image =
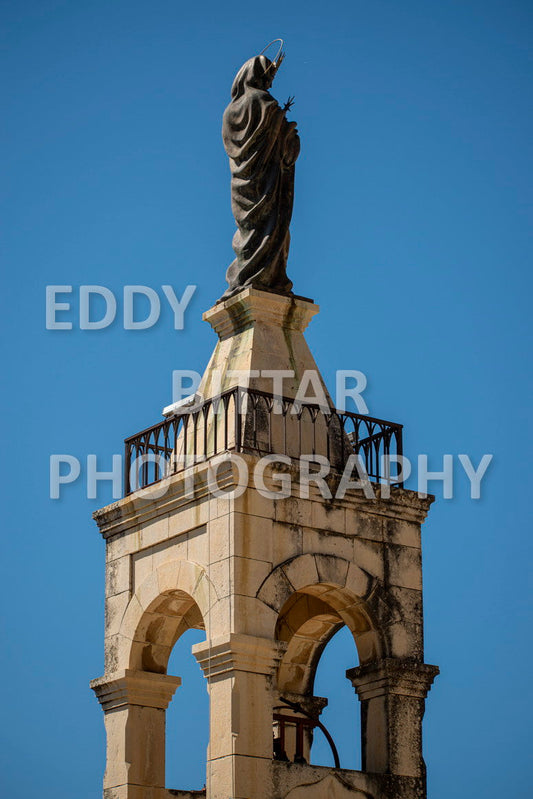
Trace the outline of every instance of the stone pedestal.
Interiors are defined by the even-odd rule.
[[[225,400],[206,407],[205,413],[181,434],[174,455],[178,462],[191,463],[191,451],[197,448],[209,458],[220,448],[264,453],[273,452],[296,458],[303,454],[315,453],[328,458],[336,468],[342,468],[344,458],[341,445],[342,431],[337,418],[329,427],[324,417],[304,406],[318,405],[326,412],[335,407],[303,335],[309,322],[319,309],[313,301],[284,296],[249,288],[226,301],[216,305],[205,313],[203,318],[211,324],[219,339],[197,391],[201,402],[226,394]],[[255,394],[226,395],[239,387],[252,390]],[[346,452],[352,448],[344,435]],[[242,424],[236,425],[235,415],[241,416]],[[287,400],[302,403],[288,407]]]
[[[212,397],[236,386],[245,384],[251,388],[284,395],[292,398],[296,396],[305,372],[310,370],[317,375],[324,393],[328,396],[327,390],[303,334],[313,316],[318,313],[320,307],[311,301],[284,296],[248,288],[224,302],[218,304],[203,314],[203,318],[213,327],[219,339],[197,391],[205,398]],[[274,381],[279,381],[283,388],[273,391]]]

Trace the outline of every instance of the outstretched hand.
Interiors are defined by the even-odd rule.
[[[285,112],[289,111],[294,103],[294,96],[290,97],[289,95],[289,97],[285,104],[283,108],[284,113]]]

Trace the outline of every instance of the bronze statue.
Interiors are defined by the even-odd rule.
[[[226,299],[246,287],[252,287],[285,295],[291,295],[292,283],[285,273],[290,241],[289,227],[293,203],[295,162],[299,154],[300,144],[295,122],[289,122],[285,117],[294,100],[290,98],[282,109],[268,91],[283,58],[282,52],[273,62],[264,55],[252,57],[241,67],[234,80],[231,92],[232,100],[224,112],[222,131],[224,146],[230,160],[232,209],[238,228],[231,243],[237,257],[228,268],[226,276],[229,287],[221,299]]]

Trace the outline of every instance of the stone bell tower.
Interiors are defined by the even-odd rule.
[[[105,713],[107,763],[104,780],[104,799],[350,799],[426,799],[426,784],[422,745],[422,720],[426,695],[439,669],[423,662],[421,528],[431,501],[403,488],[390,471],[390,456],[402,454],[402,426],[358,414],[336,411],[304,338],[304,330],[319,308],[312,301],[295,297],[284,283],[284,264],[271,248],[267,261],[278,265],[266,284],[264,265],[250,278],[249,251],[234,242],[237,258],[229,271],[229,294],[204,315],[219,337],[193,405],[177,408],[163,421],[126,440],[126,485],[124,498],[94,513],[106,545],[105,674],[91,683]],[[165,711],[181,679],[166,672],[170,653],[177,640],[189,628],[205,630],[206,640],[192,648],[207,681],[211,714],[205,789],[193,792],[165,786]],[[324,646],[344,624],[354,637],[360,663],[346,673],[360,701],[362,771],[343,769],[333,740],[318,718],[328,700],[313,695],[314,676]],[[312,738],[325,733],[333,750],[334,768],[312,765]],[[234,81],[255,81],[278,63],[259,56],[244,65]],[[302,385],[312,385],[319,400],[302,400]],[[276,240],[285,260],[289,242],[284,234]],[[246,223],[235,214],[243,238]],[[263,135],[280,135],[279,125]],[[231,128],[231,112],[224,121]]]

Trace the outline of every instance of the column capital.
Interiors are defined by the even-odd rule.
[[[175,691],[181,684],[181,677],[138,670],[126,669],[91,681],[91,686],[104,710],[104,711],[129,705],[166,709]]]
[[[281,659],[286,648],[286,644],[278,641],[250,635],[232,633],[228,636],[221,637],[194,645],[192,651],[208,680],[228,676],[237,671],[241,671],[269,675],[274,673]]]
[[[439,673],[439,667],[404,659],[385,658],[378,661],[347,670],[346,676],[352,683],[359,697],[362,701],[385,695],[397,695],[425,699],[434,679]]]

